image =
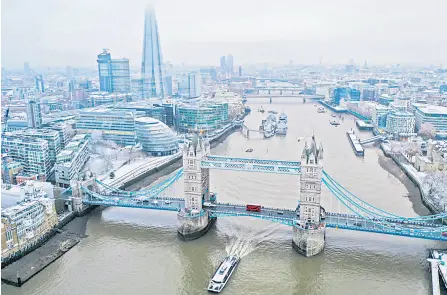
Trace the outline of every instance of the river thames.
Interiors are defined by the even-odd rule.
[[[60,295],[99,294],[207,294],[206,287],[219,262],[230,252],[242,255],[241,262],[222,294],[291,294],[326,295],[390,294],[394,295],[429,294],[431,289],[427,258],[429,248],[446,247],[440,242],[327,228],[325,251],[316,257],[304,258],[292,249],[292,228],[266,221],[241,217],[224,217],[218,219],[215,226],[202,238],[188,242],[181,241],[176,234],[177,225],[175,213],[123,208],[100,208],[91,213],[87,226],[87,238],[20,288],[2,285],[3,294],[37,294]],[[390,159],[385,158],[379,148],[366,147],[364,159],[355,156],[346,136],[346,131],[352,128],[357,131],[353,117],[345,116],[339,127],[330,126],[330,113],[318,114],[313,102],[303,103],[295,98],[274,98],[271,105],[267,99],[248,99],[252,112],[245,120],[250,129],[258,129],[263,115],[256,110],[262,105],[266,109],[288,114],[289,130],[287,136],[264,139],[253,131],[249,140],[237,131],[212,150],[212,154],[273,159],[299,160],[304,146],[304,138],[309,138],[314,133],[318,143],[322,141],[324,148],[324,170],[346,188],[364,200],[387,211],[405,216],[425,215],[429,213],[420,200],[417,190]],[[297,176],[211,170],[211,190],[218,193],[218,201],[244,204],[251,203],[283,208],[295,208],[299,197],[299,180]],[[348,213],[323,186],[322,202],[327,211]],[[181,181],[168,190],[172,196],[182,196],[183,185]],[[371,137],[371,132],[359,133],[361,138]],[[250,148],[254,149],[252,153],[244,152]]]

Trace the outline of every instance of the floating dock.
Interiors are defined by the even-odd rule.
[[[438,260],[436,259],[428,259],[426,260],[430,262],[431,273],[432,277],[432,294],[435,295],[440,295],[440,286],[439,282],[438,265]]]
[[[447,288],[447,263],[446,265],[447,259],[447,250],[433,250],[432,249],[431,254],[432,259],[429,259],[433,266],[432,260],[435,260],[436,262],[438,272],[441,277],[446,288]],[[438,278],[438,289],[439,287],[439,276]],[[435,289],[434,285],[433,287],[433,291]],[[433,277],[433,272],[432,275]]]
[[[357,126],[359,130],[372,130],[374,129],[374,125],[370,123],[368,123],[362,120],[357,120],[356,122],[356,126]]]
[[[354,131],[348,131],[347,134],[348,139],[353,149],[355,154],[358,156],[364,156],[364,150],[360,143],[359,139],[357,137],[354,133]]]

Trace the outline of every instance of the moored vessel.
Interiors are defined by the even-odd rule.
[[[220,293],[226,285],[237,266],[240,260],[240,258],[236,255],[229,255],[222,261],[209,283],[208,287],[208,291],[218,293]]]
[[[283,113],[279,116],[279,118],[276,130],[276,134],[279,135],[286,135],[287,133],[288,128],[287,123],[287,115]]]

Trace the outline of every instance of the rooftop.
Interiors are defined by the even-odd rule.
[[[425,114],[438,114],[447,115],[447,107],[431,105],[426,105],[420,104],[422,105],[418,106],[418,110]]]

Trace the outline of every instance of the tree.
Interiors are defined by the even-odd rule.
[[[428,172],[425,177],[423,181],[423,185],[428,188],[428,192],[429,196],[434,203],[438,206],[440,206],[440,209],[444,209],[444,206],[447,202],[447,172],[443,171],[438,171],[436,172]]]
[[[429,123],[423,123],[420,128],[418,134],[420,136],[426,140],[429,139],[434,139],[436,135],[436,130],[433,124]]]

